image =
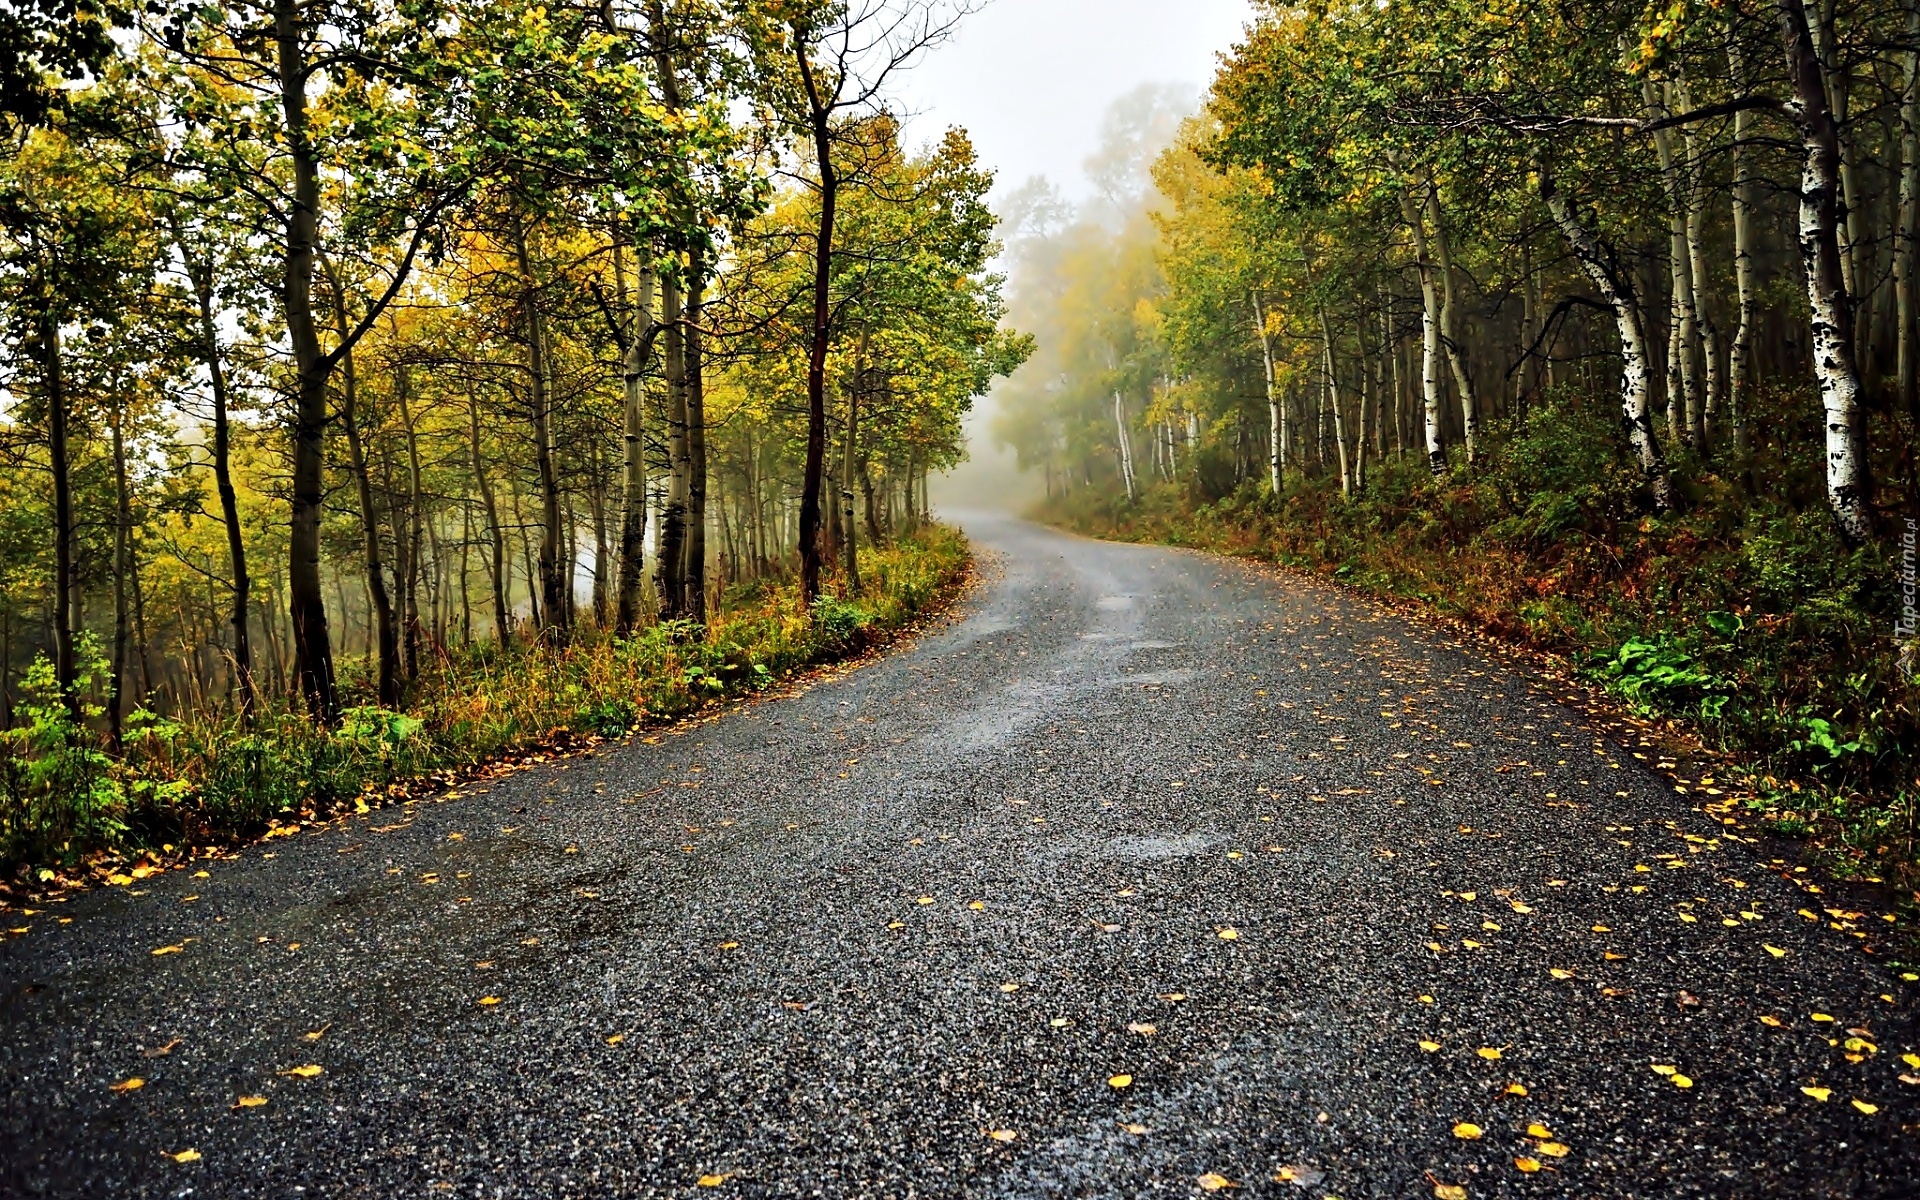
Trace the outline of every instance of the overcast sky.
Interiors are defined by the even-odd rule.
[[[1016,186],[1032,175],[1046,175],[1076,200],[1088,192],[1080,164],[1096,148],[1103,115],[1111,102],[1144,83],[1187,83],[1199,94],[1212,81],[1218,53],[1228,50],[1252,15],[1249,0],[991,0],[983,10],[965,19],[953,40],[938,48],[900,80],[898,93],[913,117],[908,134],[915,141],[929,141],[950,125],[967,128],[983,163],[997,172],[1000,189]]]

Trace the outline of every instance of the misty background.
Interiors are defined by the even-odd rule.
[[[1219,63],[1253,15],[1251,0],[997,0],[962,22],[955,36],[900,80],[908,142],[932,140],[953,125],[968,130],[983,164],[997,172],[993,209],[1003,218],[1001,270],[1008,275],[1008,324],[1041,340],[1040,353],[976,404],[966,422],[969,460],[929,484],[935,506],[1021,511],[1042,497],[1044,480],[1017,467],[1012,452],[996,444],[991,431],[1005,408],[1030,389],[1044,387],[1049,365],[1045,342],[1053,296],[1051,262],[1062,251],[1061,236],[1083,222],[1113,229],[1144,216],[1150,164],[1197,106]]]

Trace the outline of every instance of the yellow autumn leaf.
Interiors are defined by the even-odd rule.
[[[1531,907],[1519,901],[1510,901],[1510,907],[1513,912],[1520,914],[1530,914],[1533,910]]]
[[[696,1185],[703,1188],[712,1188],[721,1187],[729,1177],[727,1174],[714,1173],[703,1175],[696,1180]]]
[[[1158,1032],[1157,1026],[1151,1023],[1139,1022],[1130,1022],[1126,1027],[1128,1031],[1144,1036],[1155,1036]]]
[[[609,1035],[605,1040],[607,1045],[616,1046],[622,1043],[625,1039],[626,1035],[622,1034]]]
[[[999,990],[1004,993],[1012,993],[1019,990],[1020,984],[1012,981],[1008,981],[999,985]]]
[[[312,1078],[323,1074],[323,1068],[315,1064],[305,1064],[290,1069],[280,1074],[302,1078]]]
[[[1451,1131],[1455,1137],[1464,1140],[1476,1140],[1482,1137],[1483,1130],[1478,1125],[1470,1122],[1462,1122],[1455,1125]]]
[[[1547,1141],[1537,1147],[1539,1153],[1552,1157],[1559,1158],[1566,1157],[1569,1153],[1569,1147],[1555,1141]]]
[[[1525,1097],[1529,1094],[1527,1088],[1523,1085],[1516,1082],[1508,1083],[1502,1094]]]
[[[131,1077],[118,1083],[109,1085],[109,1090],[118,1093],[126,1093],[141,1089],[145,1084],[145,1079],[138,1077]]]
[[[1112,1088],[1123,1089],[1128,1087],[1133,1083],[1133,1078],[1130,1074],[1123,1073],[1110,1076],[1107,1081]]]
[[[1879,1110],[1879,1106],[1866,1101],[1854,1098],[1851,1102],[1854,1108],[1866,1115],[1875,1115]]]
[[[1514,1166],[1523,1173],[1537,1173],[1542,1169],[1542,1165],[1537,1159],[1523,1156],[1514,1159]]]
[[[1468,1200],[1469,1195],[1468,1191],[1464,1185],[1437,1183],[1434,1186],[1434,1194],[1435,1200]]]
[[[1901,1055],[1901,1060],[1911,1067],[1916,1069],[1920,1069],[1920,1055],[1916,1055],[1910,1053]]]
[[[1565,980],[1574,978],[1574,972],[1570,970],[1559,968],[1550,968],[1550,976],[1557,980]]]
[[[184,952],[184,945],[180,944],[174,944],[161,947],[151,951],[151,955],[156,957]]]
[[[1671,1076],[1677,1073],[1677,1067],[1671,1065],[1661,1064],[1652,1064],[1651,1069],[1656,1073],[1665,1076]]]
[[[1005,1143],[1015,1141],[1018,1136],[1016,1131],[1008,1129],[993,1129],[984,1131],[986,1136],[993,1140]]]
[[[1781,1027],[1782,1023],[1778,1018],[1771,1015],[1762,1015],[1759,1019],[1761,1023],[1776,1028]]]
[[[1480,1057],[1487,1060],[1498,1060],[1502,1058],[1502,1053],[1501,1049],[1492,1047],[1482,1047],[1476,1050],[1476,1054]]]
[[[1543,1124],[1533,1123],[1527,1127],[1526,1136],[1537,1139],[1551,1140],[1553,1135]]]
[[[1438,1051],[1441,1047],[1439,1043],[1427,1040],[1423,1040],[1418,1043],[1420,1049],[1430,1053]]]
[[[1226,940],[1231,941],[1239,939],[1240,935],[1239,930],[1232,928],[1222,928],[1217,933],[1217,937],[1222,940]]]
[[[1213,1172],[1208,1172],[1198,1177],[1196,1181],[1199,1187],[1204,1191],[1213,1192],[1237,1187],[1238,1185],[1223,1176]]]
[[[934,897],[924,895],[916,898],[915,903],[921,905],[929,905],[934,903]]]
[[[1787,951],[1781,948],[1768,944],[1763,944],[1763,949],[1772,956],[1776,958],[1783,958],[1787,955]]]
[[[1431,1005],[1435,1003],[1434,997],[1427,994],[1423,994],[1417,997],[1420,1003]]]
[[[1820,1102],[1825,1102],[1830,1098],[1831,1089],[1823,1087],[1803,1086],[1800,1090],[1806,1095]]]
[[[175,1153],[167,1153],[164,1155],[177,1163],[184,1164],[199,1161],[202,1156],[196,1149],[189,1148]]]
[[[501,998],[490,995],[481,997],[477,1002],[480,1006],[486,1006],[491,1007],[501,1003]]]
[[[1820,1012],[1815,1012],[1810,1015],[1810,1019],[1815,1022],[1828,1023],[1834,1022],[1835,1018],[1831,1015]]]
[[[1598,924],[1596,924],[1591,927],[1592,932],[1603,933],[1612,932],[1611,927]]]
[[[1691,1088],[1694,1084],[1694,1080],[1689,1076],[1682,1073],[1676,1072],[1669,1077],[1671,1082],[1677,1087],[1682,1088]]]
[[[1125,1132],[1135,1135],[1146,1135],[1149,1131],[1148,1127],[1142,1124],[1129,1122],[1119,1125]]]
[[[263,1106],[269,1102],[265,1096],[251,1095],[239,1096],[236,1102],[236,1108],[249,1108]]]

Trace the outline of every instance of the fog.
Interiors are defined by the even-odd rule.
[[[1000,268],[1010,275],[1009,308],[1018,313],[1018,242],[1024,237],[1125,205],[1137,191],[1149,161],[1173,134],[1174,114],[1189,111],[1253,12],[1248,0],[998,0],[965,20],[955,36],[900,80],[909,136],[927,141],[951,125],[968,129],[983,163],[997,172],[996,209],[1009,223],[1000,231],[1010,246]],[[967,421],[969,461],[929,483],[935,506],[1019,511],[1040,500],[1044,482],[1017,469],[1012,453],[995,446],[988,430],[1001,397],[999,388],[977,402]]]

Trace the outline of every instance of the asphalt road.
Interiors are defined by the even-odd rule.
[[[949,623],[857,670],[690,725],[247,850],[236,860],[157,876],[25,916],[0,951],[5,1194],[40,1196],[797,1196],[844,1197],[1428,1196],[1907,1197],[1920,1194],[1920,1077],[1913,986],[1879,964],[1882,915],[1709,811],[1711,781],[1677,783],[1556,699],[1532,673],[1317,584],[1202,555],[1079,540],[999,517],[966,521],[983,550],[983,583]]]

